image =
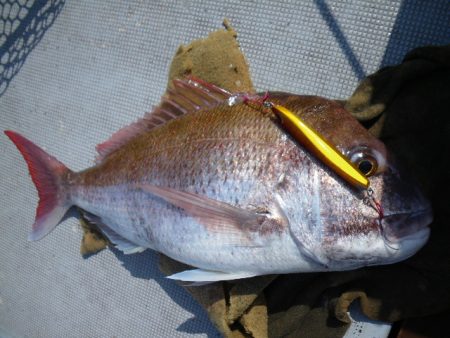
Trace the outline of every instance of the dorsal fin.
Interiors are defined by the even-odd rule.
[[[178,117],[188,113],[219,105],[232,96],[232,93],[215,85],[191,76],[184,79],[175,79],[173,82],[173,88],[169,88],[161,100],[160,105],[151,112],[145,114],[144,117],[114,133],[107,141],[97,145],[96,149],[98,153],[96,160],[97,164],[113,152],[137,136]]]

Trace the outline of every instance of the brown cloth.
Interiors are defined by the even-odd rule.
[[[376,135],[382,139],[420,182],[432,201],[435,217],[432,227],[432,236],[427,246],[411,259],[395,265],[375,267],[346,272],[299,274],[272,276],[264,276],[233,282],[226,282],[194,287],[186,287],[193,296],[206,310],[211,320],[220,332],[227,337],[342,337],[348,327],[347,310],[352,301],[359,299],[363,312],[370,318],[393,322],[401,319],[431,315],[450,309],[450,227],[445,225],[450,215],[449,200],[446,195],[450,170],[450,47],[422,47],[409,53],[400,65],[383,69],[365,79],[345,103],[347,109]],[[179,48],[171,67],[169,81],[189,73],[232,91],[253,91],[247,65],[236,40],[236,32],[225,22],[225,29],[210,34],[207,38]],[[81,252],[91,252],[88,247],[99,249],[103,245],[97,241],[99,234],[87,226]],[[160,268],[167,275],[183,270],[186,266],[161,255]]]

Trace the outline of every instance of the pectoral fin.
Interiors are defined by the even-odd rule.
[[[188,270],[168,276],[166,277],[169,279],[183,281],[187,282],[204,283],[208,283],[221,281],[241,279],[256,276],[256,273],[242,272],[230,273],[226,272],[206,270],[200,269],[195,269],[191,270]]]
[[[256,212],[243,209],[224,202],[209,198],[195,193],[185,192],[170,188],[157,186],[149,184],[142,184],[137,186],[144,191],[152,194],[161,198],[167,202],[181,208],[189,215],[196,218],[211,231],[233,233],[245,233],[249,231],[257,231],[266,219],[266,215],[263,215]]]

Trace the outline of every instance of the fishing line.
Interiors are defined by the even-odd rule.
[[[364,194],[363,201],[364,204],[373,208],[377,211],[378,215],[378,227],[380,234],[388,247],[393,250],[399,250],[399,248],[393,246],[394,244],[388,237],[385,232],[382,223],[382,221],[384,217],[384,213],[383,209],[381,205],[375,198],[373,189],[369,187],[369,188],[364,191],[363,194]]]

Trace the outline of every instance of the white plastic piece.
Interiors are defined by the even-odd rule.
[[[347,312],[351,319],[351,324],[343,338],[387,338],[393,324],[380,321],[370,319],[364,315],[361,309],[359,301],[354,301],[349,308],[349,312]]]

